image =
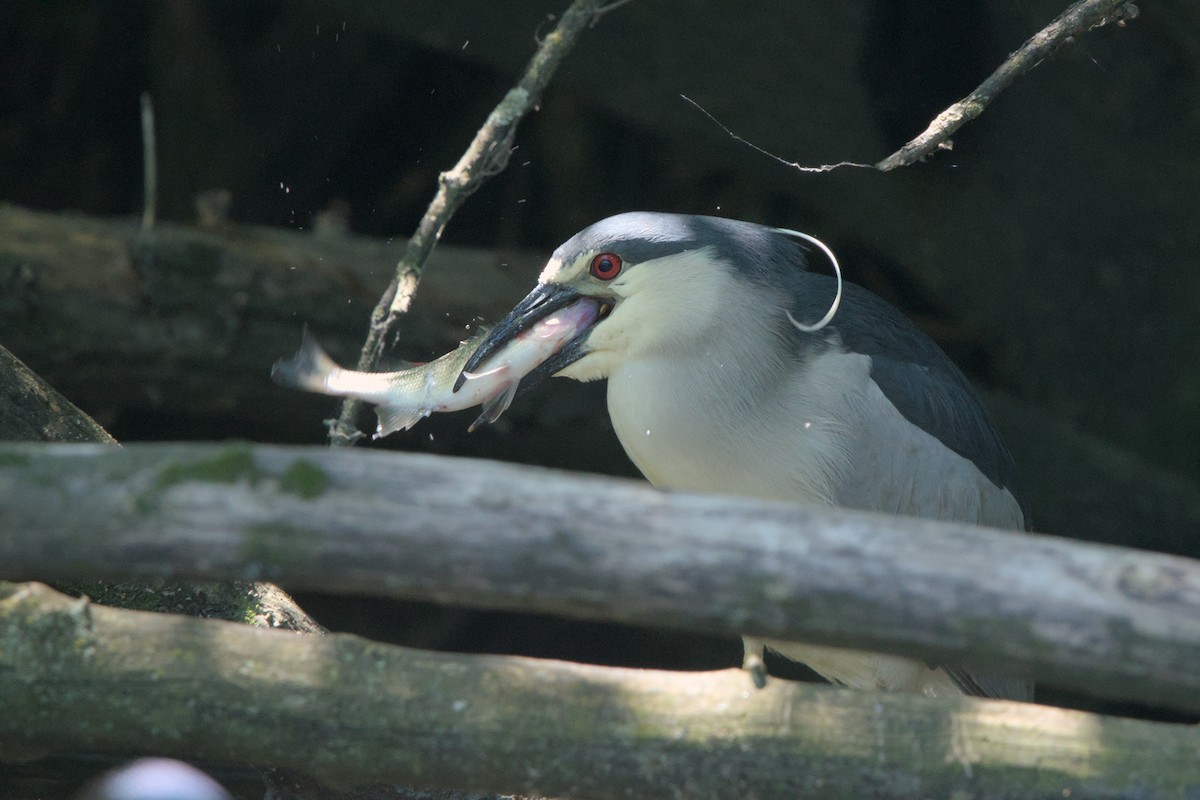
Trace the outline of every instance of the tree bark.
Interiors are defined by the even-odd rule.
[[[1026,798],[1189,798],[1200,735],[1193,727],[1125,720],[1017,703],[869,693],[777,681],[758,691],[740,671],[686,674],[582,666],[517,658],[436,654],[377,644],[346,635],[310,637],[214,621],[111,609],[78,601],[35,584],[0,589],[0,756],[11,758],[85,746],[106,751],[153,745],[162,754],[293,767],[332,785],[358,785],[388,781],[602,800],[693,797],[913,798],[918,797]]]
[[[0,447],[0,578],[70,580],[84,576],[268,580],[296,589],[418,598],[460,605],[544,612],[642,625],[859,647],[1018,676],[1105,696],[1200,711],[1200,565],[1188,559],[963,525],[712,496],[660,492],[638,483],[473,461],[414,455],[246,445],[141,445],[117,450],[91,446]]]
[[[116,443],[108,433],[67,399],[44,382],[6,349],[0,346],[0,441],[95,442]]]

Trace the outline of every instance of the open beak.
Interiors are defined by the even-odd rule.
[[[492,355],[500,350],[520,334],[557,311],[576,302],[597,302],[603,307],[611,304],[585,297],[574,290],[555,283],[540,284],[495,326],[466,363],[454,386],[456,392],[466,380],[466,374],[475,371]],[[518,392],[521,394],[587,354],[584,343],[590,331],[590,326],[581,331],[537,367],[522,378]]]

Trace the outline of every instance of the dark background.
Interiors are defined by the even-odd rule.
[[[1200,404],[1196,189],[1200,184],[1197,10],[1189,2],[1151,2],[1131,26],[1092,32],[1025,77],[955,138],[955,151],[894,174],[851,169],[816,175],[793,171],[737,143],[679,96],[685,94],[757,145],[802,164],[878,160],[921,130],[935,113],[975,85],[1011,50],[1060,10],[1055,2],[877,1],[832,9],[810,4],[708,4],[701,16],[683,2],[634,2],[613,12],[582,38],[538,112],[522,126],[511,168],[484,187],[446,230],[444,242],[545,252],[580,228],[610,213],[635,208],[711,213],[804,228],[834,243],[851,272],[925,323],[979,382],[1040,406],[1054,417],[1171,471],[1197,478]],[[216,188],[232,192],[231,220],[305,230],[330,205],[348,210],[350,230],[376,237],[402,237],[413,229],[432,193],[438,172],[453,165],[485,115],[511,84],[557,7],[546,3],[173,3],[10,2],[0,48],[0,200],[34,208],[134,215],[142,204],[138,94],[150,91],[158,113],[161,218],[191,221],[196,194]]]
[[[785,160],[807,164],[879,160],[919,133],[942,108],[964,95],[1067,4],[1040,0],[709,3],[637,0],[611,12],[583,36],[536,113],[522,124],[510,167],[471,199],[444,232],[443,243],[527,254],[510,279],[514,299],[533,285],[539,260],[575,231],[613,212],[636,209],[716,214],[806,230],[832,245],[851,278],[890,299],[931,333],[982,389],[1028,482],[1038,530],[1200,556],[1200,262],[1200,9],[1185,0],[1145,2],[1136,21],[1083,35],[1019,81],[934,160],[890,174],[848,168],[818,175],[798,172],[732,139],[680,95],[689,96],[737,133]],[[139,95],[153,97],[158,128],[160,219],[190,224],[200,192],[228,190],[231,222],[310,232],[319,213],[332,210],[355,236],[375,237],[391,261],[429,203],[439,172],[453,165],[486,115],[511,84],[565,2],[109,2],[8,1],[0,34],[0,203],[109,218],[140,215],[142,168]],[[739,642],[405,604],[306,596],[300,602],[325,625],[419,646],[523,653],[609,663],[692,668],[732,666],[741,658]],[[174,404],[162,387],[114,400],[111,383],[65,368],[42,342],[9,338],[0,341],[122,440],[243,438],[320,443],[333,406],[322,398],[297,398],[267,384],[267,360],[256,400],[201,414]],[[467,415],[444,415],[376,446],[505,459],[634,475],[607,423],[602,388],[557,381],[517,405],[499,425],[466,438]],[[286,338],[258,344],[282,356],[295,347],[302,318]],[[0,311],[7,273],[20,265],[0,264]],[[280,409],[269,425],[261,421],[262,404]]]

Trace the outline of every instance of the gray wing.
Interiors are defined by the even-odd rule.
[[[878,408],[867,408],[868,415],[874,414],[880,429],[869,431],[870,439],[861,443],[867,453],[878,452],[884,447],[920,447],[926,455],[919,467],[930,471],[923,478],[932,483],[940,468],[954,472],[960,491],[984,494],[979,516],[935,514],[921,508],[871,508],[919,516],[952,518],[1000,527],[1028,528],[1028,505],[1020,485],[1015,464],[980,399],[966,378],[941,349],[893,307],[861,287],[846,283],[843,310],[828,327],[829,345],[870,357],[870,378],[882,396]],[[1012,498],[1020,517],[987,501],[989,493],[1000,499]],[[982,479],[955,467],[953,455],[969,461]],[[885,467],[904,473],[904,459],[894,459]],[[883,442],[878,439],[881,432],[904,441]],[[937,444],[946,452],[939,466]],[[810,276],[816,281],[832,281],[825,276]],[[895,414],[910,428],[899,426]]]
[[[848,288],[846,298],[855,312],[830,326],[845,350],[870,357],[870,383],[863,411],[864,426],[850,448],[859,458],[838,500],[841,505],[930,518],[954,519],[999,527],[1027,529],[1029,516],[1013,460],[971,384],[937,345],[894,309],[859,287]],[[967,695],[1022,700],[1032,699],[1032,683],[945,666],[944,670]]]

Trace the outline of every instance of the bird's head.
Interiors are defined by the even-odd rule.
[[[765,313],[773,315],[769,324],[786,323],[781,310],[792,291],[778,283],[779,273],[796,273],[783,279],[788,282],[804,272],[804,258],[797,245],[776,229],[722,218],[633,211],[608,218],[583,229],[555,250],[539,277],[538,285],[492,331],[465,366],[468,373],[526,329],[560,309],[582,302],[597,305],[596,319],[521,381],[524,391],[552,374],[584,381],[608,377],[624,360],[658,355],[663,356],[704,348],[711,337],[725,335],[732,320],[746,326]]]

